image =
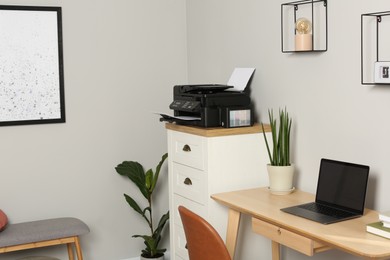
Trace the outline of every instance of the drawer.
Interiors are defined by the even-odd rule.
[[[188,199],[183,197],[176,194],[174,194],[174,198],[173,205],[174,209],[173,224],[177,225],[181,227],[182,227],[182,225],[181,218],[179,213],[178,208],[180,205],[184,206],[190,210],[194,212],[204,218],[206,218],[207,212],[207,207],[205,206]]]
[[[172,186],[173,192],[186,198],[190,199],[203,205],[205,205],[207,201],[207,185],[206,174],[199,170],[179,164],[173,162],[172,167]]]
[[[313,256],[317,252],[325,251],[329,248],[322,244],[313,240],[298,234],[291,232],[287,230],[261,220],[252,217],[252,228],[254,232],[266,237],[282,245],[289,247],[293,249],[309,256]]]
[[[186,239],[185,235],[184,230],[181,226],[177,226],[177,224],[174,229],[174,240],[175,246],[174,244],[175,250],[175,256],[178,256],[180,260],[181,259],[189,260],[188,252],[186,248]]]
[[[179,132],[171,131],[171,137],[170,144],[172,148],[169,155],[172,159],[172,161],[202,170],[206,167],[204,166],[205,148],[204,139],[199,136],[187,134]]]

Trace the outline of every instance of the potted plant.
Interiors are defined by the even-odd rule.
[[[270,164],[267,165],[267,169],[269,177],[269,188],[272,193],[277,194],[287,194],[293,191],[293,185],[294,165],[291,164],[290,159],[290,138],[292,121],[286,109],[283,110],[279,109],[279,120],[275,119],[273,114],[273,110],[268,110],[268,112],[270,123],[272,139],[272,152],[265,132],[263,123],[261,124],[266,145],[270,161]]]
[[[168,155],[167,153],[163,155],[161,160],[157,166],[155,172],[151,169],[150,169],[145,172],[143,167],[140,163],[133,161],[125,161],[115,167],[118,174],[128,177],[138,188],[147,201],[146,207],[143,210],[140,205],[133,198],[126,194],[124,194],[125,199],[132,209],[140,214],[147,224],[150,233],[146,235],[132,235],[136,238],[142,238],[146,247],[142,250],[141,259],[163,259],[164,253],[166,249],[159,248],[159,244],[161,240],[161,236],[165,225],[169,218],[169,210],[166,214],[162,215],[157,225],[154,221],[153,214],[153,198],[152,196],[157,184],[161,167]]]

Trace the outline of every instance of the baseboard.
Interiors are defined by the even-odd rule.
[[[164,260],[170,260],[170,256],[169,252],[166,252],[164,256]],[[132,257],[134,258],[122,259],[120,260],[140,260],[140,257]]]

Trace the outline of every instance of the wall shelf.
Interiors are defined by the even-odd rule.
[[[281,47],[282,53],[323,52],[327,51],[328,45],[328,14],[327,9],[328,5],[327,0],[300,0],[302,1],[297,1],[281,4]],[[310,49],[297,51],[295,45],[295,38],[296,34],[295,24],[300,17],[305,17],[312,23],[312,45]]]
[[[388,48],[390,41],[386,42],[384,38],[380,38],[380,35],[387,34],[390,32],[390,11],[386,11],[382,12],[368,13],[361,15],[361,85],[390,85],[390,78],[388,74],[387,79],[380,76],[381,79],[378,79],[379,75],[376,75],[380,72],[375,70],[375,65],[378,61],[387,66],[387,74],[389,71],[390,52]]]

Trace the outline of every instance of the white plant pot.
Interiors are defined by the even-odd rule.
[[[154,258],[146,258],[142,256],[140,256],[140,260],[164,260],[164,254],[163,256]]]
[[[267,168],[267,169],[269,177],[269,189],[271,193],[279,195],[283,195],[291,193],[294,189],[293,185],[294,169],[295,169],[294,165],[286,166],[273,166],[269,164],[268,163]]]

